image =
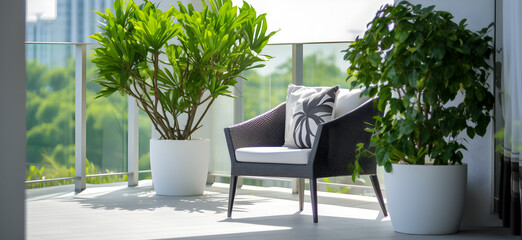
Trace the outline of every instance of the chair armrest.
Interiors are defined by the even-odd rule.
[[[371,134],[364,130],[369,127],[368,123],[374,124],[375,120],[373,117],[381,113],[374,106],[374,101],[378,98],[372,98],[367,101],[352,111],[328,122],[321,124],[318,128],[317,137],[315,140],[310,160],[314,165],[314,171],[317,177],[326,176],[340,176],[351,175],[352,172],[347,165],[355,162],[356,150],[357,143],[363,143],[368,147],[370,143]],[[363,169],[365,174],[376,174],[376,164],[375,157],[360,159],[359,163]]]
[[[285,119],[286,111],[286,104],[282,103],[271,110],[244,122],[238,124],[224,129],[228,147],[231,155],[231,157],[235,150],[242,147],[261,146],[282,146],[284,143]]]

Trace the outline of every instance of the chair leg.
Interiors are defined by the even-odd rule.
[[[370,175],[370,179],[375,192],[377,198],[381,208],[385,217],[389,215],[388,214],[384,203],[383,197],[378,179],[376,175]]]
[[[304,193],[305,185],[304,178],[299,178],[298,181],[298,186],[299,204],[299,211],[303,211],[304,207]]]
[[[313,178],[310,178],[310,191],[312,207],[313,215],[313,219],[314,223],[317,223],[318,221],[317,196],[317,179]]]
[[[228,217],[230,218],[232,213],[233,205],[236,191],[238,176],[236,176],[232,175],[230,179],[229,197],[228,208]]]

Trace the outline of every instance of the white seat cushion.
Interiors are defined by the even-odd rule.
[[[235,151],[237,161],[242,162],[267,163],[292,164],[307,164],[309,156],[311,149],[302,149],[282,146],[280,147],[250,147],[240,148]]]

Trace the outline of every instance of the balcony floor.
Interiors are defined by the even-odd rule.
[[[228,184],[216,183],[212,186],[208,186],[203,196],[189,197],[176,197],[156,196],[150,180],[145,180],[137,187],[127,187],[124,183],[97,185],[89,185],[85,191],[76,194],[71,185],[41,189],[27,190],[27,239],[166,239],[349,239],[430,239],[519,239],[504,228],[495,228],[463,230],[454,235],[424,236],[394,233],[389,217],[384,218],[374,197],[353,196],[328,193],[319,193],[319,224],[313,224],[309,196],[305,197],[305,211],[298,212],[297,195],[291,194],[289,189],[243,186],[237,193],[232,219],[226,217],[228,197]]]

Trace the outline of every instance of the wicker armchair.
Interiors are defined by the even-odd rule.
[[[298,178],[299,208],[303,211],[304,197],[304,178],[310,179],[310,191],[314,222],[318,223],[317,196],[317,178],[352,175],[348,164],[354,162],[356,153],[356,144],[362,142],[368,145],[370,140],[370,134],[364,130],[369,122],[374,122],[373,116],[378,113],[373,104],[374,99],[370,99],[352,111],[323,124],[319,125],[314,142],[305,164],[292,164],[261,162],[241,162],[236,159],[236,150],[240,148],[259,146],[282,146],[284,142],[285,122],[285,102],[273,109],[252,119],[224,129],[231,160],[231,174],[228,209],[228,217],[231,217],[237,183],[238,176],[257,176]],[[376,163],[374,158],[359,161],[364,170],[364,174],[369,175],[379,203],[385,217],[387,214],[378,180],[376,174]]]

